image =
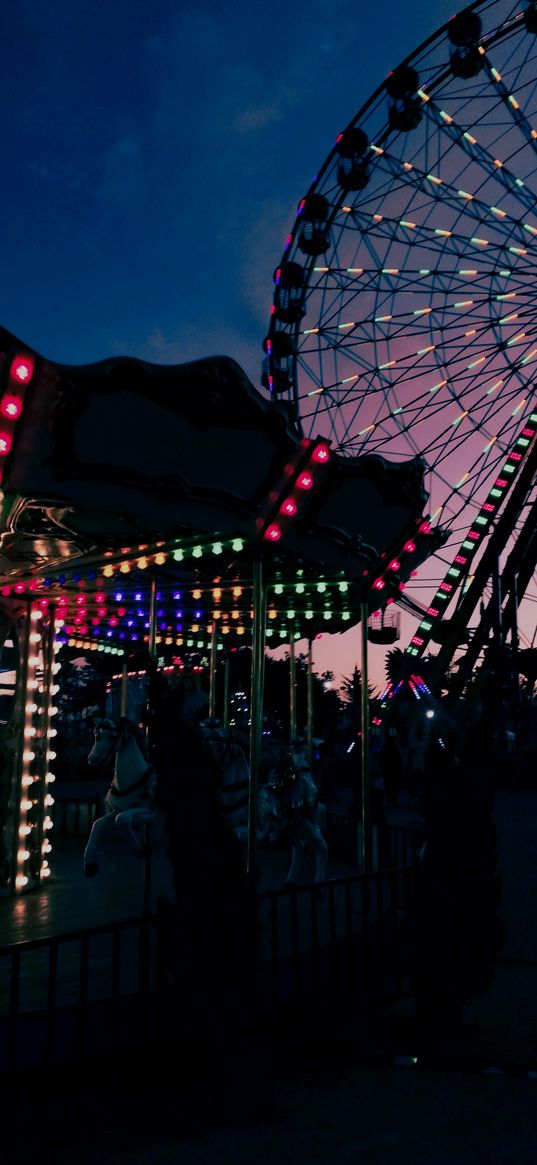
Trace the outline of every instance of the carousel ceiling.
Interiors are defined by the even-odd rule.
[[[0,473],[3,493],[0,526],[0,585],[3,595],[31,596],[44,606],[59,606],[68,638],[118,650],[147,640],[150,580],[156,578],[157,640],[172,649],[204,642],[210,625],[218,624],[223,636],[249,635],[252,606],[252,563],[261,553],[266,564],[268,629],[276,638],[312,636],[322,630],[342,630],[358,617],[364,597],[372,610],[396,600],[411,572],[440,545],[442,534],[427,525],[424,462],[417,458],[395,465],[376,455],[344,458],[333,451],[328,440],[299,438],[286,406],[262,398],[233,359],[221,356],[168,367],[120,357],[85,366],[66,366],[46,360],[1,328]]]

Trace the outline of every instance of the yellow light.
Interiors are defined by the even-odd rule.
[[[159,552],[159,553],[155,555],[155,564],[158,565],[163,565],[166,561],[166,554],[162,552]]]

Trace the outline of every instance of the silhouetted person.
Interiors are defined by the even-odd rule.
[[[158,911],[164,928],[167,959],[172,974],[177,1035],[184,1069],[188,1074],[210,1071],[213,1078],[213,1096],[224,1106],[236,1103],[245,1111],[258,1109],[269,1086],[257,1061],[258,1002],[257,997],[258,922],[255,888],[245,869],[243,848],[221,812],[217,798],[219,770],[204,746],[201,730],[195,719],[181,716],[182,691],[165,686],[157,675],[153,693],[154,761],[158,776],[158,802],[167,818],[168,853],[173,869],[175,904],[161,898]]]

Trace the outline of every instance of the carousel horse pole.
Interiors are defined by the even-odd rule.
[[[113,758],[114,762],[113,778],[104,799],[105,813],[94,821],[84,853],[84,872],[87,877],[94,877],[99,871],[98,859],[105,841],[120,837],[128,843],[129,848],[147,861],[147,841],[145,829],[155,814],[155,771],[146,758],[136,738],[134,725],[126,718],[121,718],[118,725],[108,719],[95,718],[95,743],[88,757],[88,764],[97,767],[105,767]],[[144,878],[144,908],[147,907],[147,886]],[[138,830],[141,825],[144,829],[144,841],[141,843]]]

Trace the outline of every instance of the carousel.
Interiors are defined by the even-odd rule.
[[[217,709],[215,670],[233,646],[250,644],[252,676],[249,736],[249,804],[248,865],[253,864],[263,706],[263,661],[266,648],[289,644],[292,667],[294,642],[307,639],[311,673],[311,644],[318,633],[339,632],[379,614],[396,601],[412,571],[439,545],[442,535],[428,524],[423,461],[390,464],[377,454],[343,459],[326,439],[300,437],[287,405],[262,398],[233,359],[217,357],[176,366],[158,366],[122,356],[84,367],[52,363],[3,329],[0,335],[2,362],[0,465],[2,495],[0,577],[4,674],[12,679],[4,688],[0,871],[2,895],[18,895],[44,883],[54,870],[53,826],[56,695],[61,686],[61,662],[71,654],[113,654],[124,679],[123,712],[129,673],[144,655],[161,669],[181,668],[195,657],[210,661],[210,715],[228,723],[228,692]],[[312,720],[308,719],[307,746],[311,749]]]

